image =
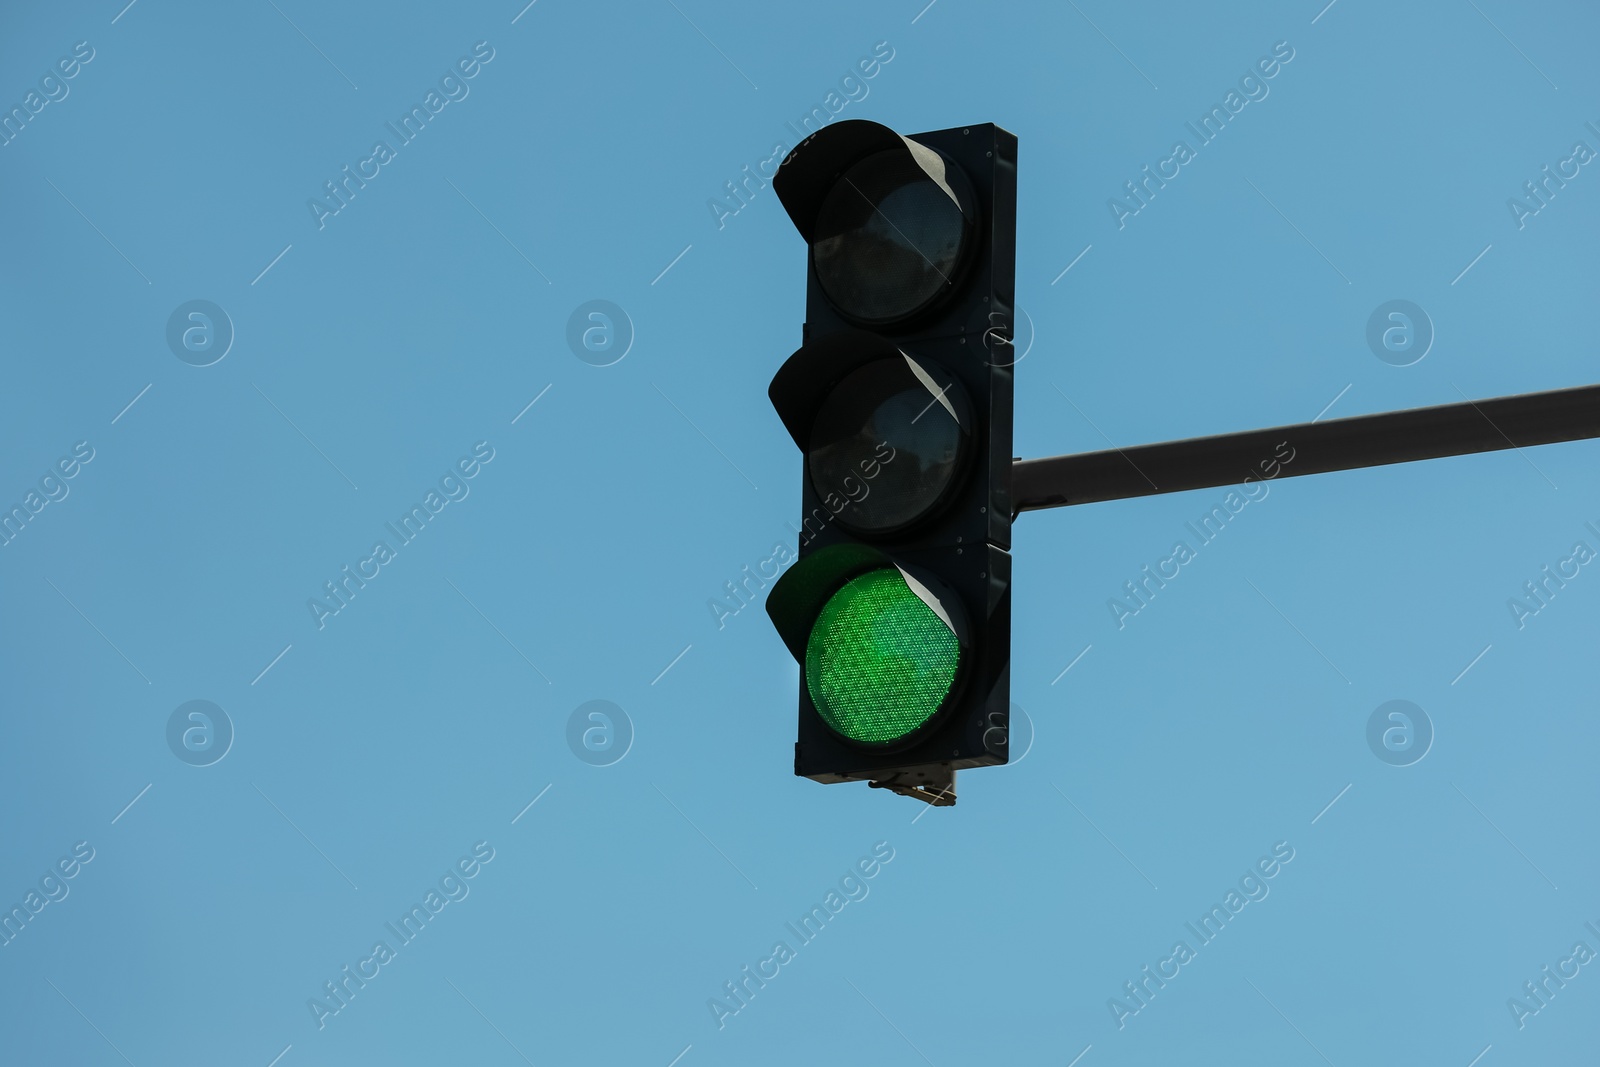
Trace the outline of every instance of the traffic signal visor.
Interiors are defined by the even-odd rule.
[[[829,126],[791,151],[774,180],[775,191],[810,250],[815,278],[830,304],[846,321],[871,329],[911,321],[941,302],[954,289],[976,245],[977,219],[974,192],[965,174],[936,151],[866,120],[847,120]]]

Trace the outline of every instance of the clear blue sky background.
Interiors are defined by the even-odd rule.
[[[1581,541],[1600,551],[1600,444],[1583,443],[1276,482],[1121,630],[1106,603],[1225,495],[1221,489],[1026,515],[1016,524],[1013,695],[1037,734],[1017,764],[964,774],[956,809],[791,776],[797,669],[757,606],[717,626],[707,601],[793,534],[801,461],[764,395],[802,324],[805,250],[768,188],[719,228],[708,203],[884,40],[894,55],[843,112],[910,132],[992,120],[1020,137],[1019,300],[1037,335],[1018,371],[1017,454],[1036,456],[1593,382],[1600,166],[1588,165],[1519,229],[1506,201],[1582,141],[1600,150],[1599,16],[1585,5],[1475,2],[1179,5],[824,2],[771,9],[721,0],[415,4],[97,2],[9,6],[0,20],[0,103],[11,109],[81,40],[94,57],[2,148],[0,498],[9,509],[81,440],[95,455],[0,553],[5,636],[0,903],[15,904],[80,840],[95,854],[0,953],[7,1062],[145,1065],[423,1063],[809,1064],[850,1057],[897,1064],[1412,1063],[1550,1064],[1591,1060],[1600,1037],[1600,963],[1584,967],[1520,1029],[1506,1002],[1600,927],[1595,707],[1600,567],[1585,567],[1520,630],[1506,602]],[[495,458],[321,630],[305,605],[482,440]],[[1106,204],[1282,40],[1294,59],[1121,230]],[[482,40],[493,60],[322,229],[306,204]],[[480,840],[495,857],[322,1028],[307,1005]],[[720,1030],[708,1005],[880,841],[894,860]],[[1367,348],[1367,317],[1392,298],[1417,302],[1437,330],[1426,358],[1397,368]],[[591,298],[625,308],[637,337],[621,362],[597,368],[568,349],[567,318]],[[168,349],[167,318],[194,298],[222,306],[237,334],[221,362],[196,368]],[[225,708],[236,735],[220,763],[190,767],[167,747],[167,719],[190,699]],[[592,698],[624,708],[636,734],[625,759],[591,767],[568,749],[568,716]],[[1395,698],[1424,708],[1436,737],[1420,763],[1392,767],[1367,746],[1367,718]],[[1279,841],[1295,855],[1209,946],[1185,931]],[[1198,955],[1119,1029],[1108,1001],[1182,938]]]

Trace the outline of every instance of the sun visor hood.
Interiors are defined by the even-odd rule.
[[[769,386],[769,397],[786,429],[803,453],[809,451],[812,420],[823,401],[838,382],[856,368],[874,360],[902,354],[896,346],[878,335],[863,330],[845,330],[808,342],[789,357],[779,369]]]
[[[787,155],[773,179],[773,188],[797,230],[808,244],[813,243],[814,224],[825,198],[842,175],[857,162],[881,152],[902,152],[959,207],[962,203],[946,177],[947,162],[938,152],[904,137],[887,127],[867,120],[844,120],[830,124],[808,138]]]

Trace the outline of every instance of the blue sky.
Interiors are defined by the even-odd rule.
[[[1227,494],[1219,489],[1023,515],[1015,526],[1013,698],[1035,730],[1020,761],[962,775],[959,806],[937,810],[862,787],[792,777],[796,667],[758,606],[718,622],[708,601],[794,536],[801,461],[764,391],[801,336],[806,251],[768,187],[732,213],[712,202],[794,137],[787,126],[826,101],[907,133],[991,120],[1019,136],[1018,298],[1035,336],[1018,369],[1016,454],[1031,457],[1591,383],[1600,176],[1574,145],[1600,152],[1596,13],[1579,4],[1239,2],[1214,10],[1122,4],[819,3],[776,10],[704,0],[314,6],[291,0],[214,5],[116,1],[12,8],[0,17],[0,188],[7,202],[0,503],[25,509],[0,551],[7,642],[0,903],[25,910],[0,952],[14,1059],[88,1064],[597,1063],[813,1063],[842,1055],[895,1063],[1554,1063],[1590,1058],[1600,1035],[1600,975],[1573,948],[1600,949],[1594,706],[1600,580],[1575,547],[1600,550],[1600,479],[1591,442],[1272,482],[1134,616],[1107,605]],[[1368,347],[1368,319],[1395,299],[1423,309],[1433,344],[1407,367]],[[1373,713],[1396,699],[1422,709],[1432,743],[1413,763],[1367,743]],[[579,358],[567,338],[595,300],[620,308],[632,340],[620,359]],[[1123,189],[1183,140],[1193,156],[1135,213]],[[781,943],[793,953],[742,1006],[724,991]],[[1209,944],[1188,931],[1248,875],[1235,914]],[[613,730],[621,758],[579,758],[568,737]],[[838,910],[809,943],[787,929],[833,891]],[[347,568],[369,577],[335,614],[323,588]],[[1218,104],[1237,111],[1209,144],[1187,129]],[[1177,974],[1140,1002],[1124,990],[1148,967]],[[419,505],[431,517],[408,544],[388,530]]]

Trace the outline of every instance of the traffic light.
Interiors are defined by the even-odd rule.
[[[804,457],[798,559],[771,590],[765,608],[801,668],[795,773],[822,783],[864,781],[943,806],[953,804],[956,769],[1006,763],[1009,707],[1012,368],[1016,195],[1016,137],[991,124],[902,136],[875,122],[848,120],[827,125],[788,154],[772,184],[809,250],[804,343],[774,375],[768,396]]]

